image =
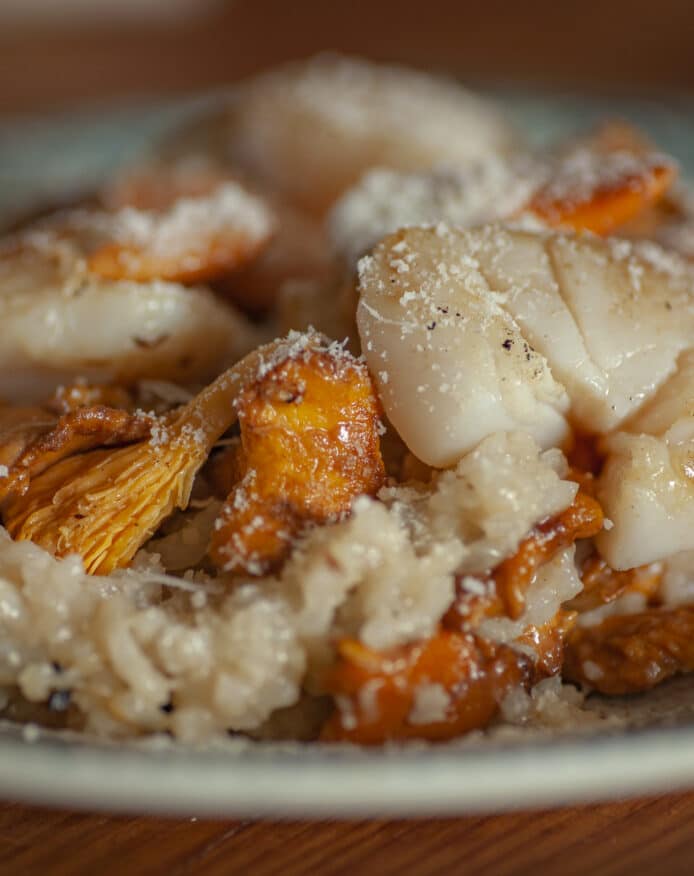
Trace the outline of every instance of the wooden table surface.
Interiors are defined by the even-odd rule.
[[[218,0],[209,13],[170,27],[111,22],[106,16],[88,26],[66,19],[62,28],[49,25],[16,31],[0,22],[0,111],[23,112],[156,93],[176,94],[226,84],[274,64],[327,49],[454,72],[469,80],[491,80],[604,93],[647,92],[656,88],[694,93],[694,4],[685,0],[583,0],[579,3],[553,0],[484,0],[427,0],[369,0],[368,4],[319,0]]]
[[[540,876],[650,876],[690,876],[694,871],[694,793],[543,812],[439,820],[318,822],[272,822],[116,817],[44,810],[11,804],[0,806],[0,873],[4,876],[112,876],[158,874],[203,876],[245,874],[256,876],[333,876],[391,876],[425,876],[463,874],[467,876],[536,874]]]

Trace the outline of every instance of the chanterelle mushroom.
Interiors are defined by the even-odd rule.
[[[3,510],[4,524],[12,537],[19,540],[31,540],[59,556],[75,553],[81,555],[87,572],[105,574],[128,563],[139,548],[174,509],[187,506],[195,474],[207,458],[215,442],[235,421],[237,414],[233,401],[242,386],[254,378],[269,356],[284,345],[275,342],[254,351],[222,375],[189,403],[167,417],[153,418],[145,438],[125,447],[94,449],[62,459],[34,476],[23,493],[10,495]]]
[[[279,351],[251,384],[244,388],[236,401],[241,431],[241,443],[231,449],[233,469],[238,479],[225,504],[212,539],[211,555],[213,562],[225,570],[262,574],[278,566],[290,552],[293,540],[307,525],[334,521],[349,511],[353,499],[360,494],[375,494],[384,482],[384,469],[379,447],[379,407],[366,366],[336,343],[331,344],[319,335],[300,335],[293,348]]]

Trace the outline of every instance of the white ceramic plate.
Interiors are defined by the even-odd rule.
[[[464,747],[437,747],[367,751],[300,746],[244,745],[239,750],[189,751],[179,748],[121,748],[49,737],[29,743],[10,729],[0,733],[0,796],[9,799],[87,809],[149,813],[255,817],[418,816],[499,812],[519,808],[588,802],[694,787],[694,728],[690,727],[623,732],[615,735]]]
[[[475,744],[368,751],[310,746],[272,746],[235,743],[210,751],[190,751],[169,744],[115,746],[42,734],[31,740],[21,729],[0,725],[0,797],[40,803],[124,811],[247,816],[425,815],[499,811],[522,807],[573,803],[694,787],[694,681],[682,679],[647,697],[619,703],[617,709],[634,711],[641,729],[542,737],[523,735]],[[57,197],[66,190],[90,187],[180,117],[184,106],[159,104],[54,118],[0,125],[0,216],[18,212],[43,199]],[[615,102],[513,94],[505,97],[509,113],[522,122],[537,142],[583,126],[602,116],[619,114],[645,127],[663,148],[679,158],[689,173],[694,175],[694,111],[685,101]],[[652,726],[664,719],[677,726]]]

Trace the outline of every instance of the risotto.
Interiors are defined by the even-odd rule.
[[[582,698],[594,690],[610,696],[645,691],[674,675],[694,671],[694,270],[686,243],[692,234],[691,200],[673,162],[633,128],[614,122],[546,151],[531,150],[495,106],[452,83],[411,71],[322,56],[251,80],[206,115],[192,119],[83,203],[15,227],[0,242],[0,716],[115,739],[162,733],[195,745],[226,736],[374,745],[416,739],[440,742],[510,722],[579,721]]]

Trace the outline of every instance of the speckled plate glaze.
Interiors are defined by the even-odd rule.
[[[463,814],[572,803],[694,787],[694,679],[682,678],[648,695],[592,704],[595,711],[616,715],[620,726],[603,722],[570,731],[512,731],[438,747],[420,745],[375,751],[300,745],[255,744],[233,739],[207,750],[184,749],[164,740],[116,745],[46,732],[36,734],[0,723],[0,797],[45,804],[117,811],[230,816],[334,816]],[[0,123],[0,221],[73,191],[88,190],[173,125],[186,113],[210,99],[206,97],[182,102],[149,104]],[[499,92],[498,96],[534,142],[544,142],[610,115],[630,119],[648,131],[664,150],[678,157],[688,176],[694,176],[694,105],[684,100],[617,101]]]

